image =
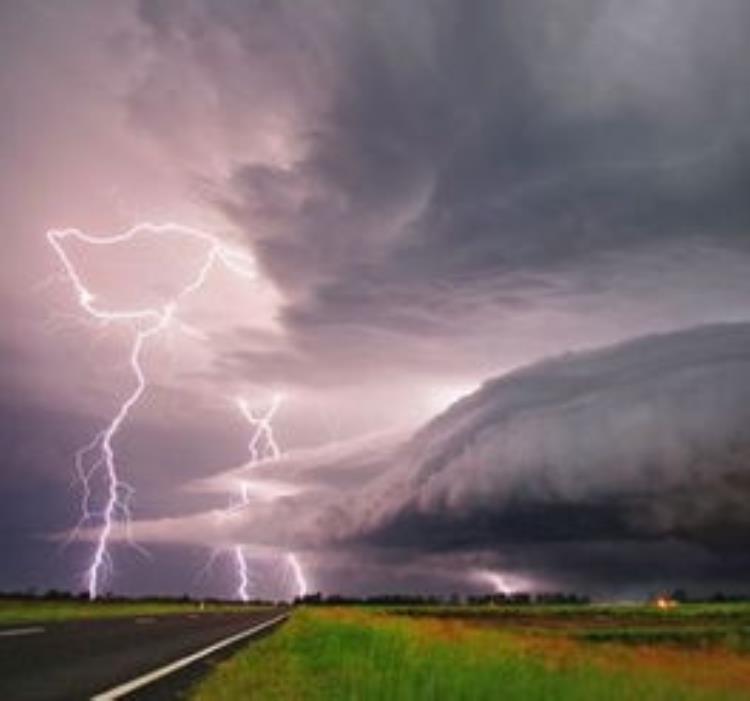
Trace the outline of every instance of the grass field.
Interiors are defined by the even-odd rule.
[[[313,607],[297,610],[290,622],[272,636],[250,646],[222,665],[194,691],[193,701],[227,701],[237,699],[282,700],[467,700],[501,699],[505,701],[709,701],[750,699],[750,655],[747,651],[750,606],[683,606],[667,612],[647,607],[486,607],[371,609]]]
[[[176,614],[190,612],[230,611],[235,610],[248,611],[254,608],[246,605],[228,604],[206,604],[203,609],[196,603],[135,601],[123,602],[98,601],[94,602],[70,600],[55,601],[47,600],[25,600],[5,599],[0,601],[0,625],[10,625],[35,622],[47,622],[96,618],[122,617],[148,615]]]

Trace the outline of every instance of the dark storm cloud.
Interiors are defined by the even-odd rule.
[[[749,445],[746,428],[750,419],[750,324],[706,326],[683,332],[645,338],[593,352],[572,354],[530,366],[489,382],[439,416],[406,442],[390,437],[390,456],[385,442],[290,456],[281,462],[229,473],[221,480],[247,479],[254,489],[286,478],[298,491],[267,503],[252,503],[242,517],[220,523],[200,522],[206,538],[238,539],[244,533],[269,546],[300,548],[325,560],[336,553],[355,571],[358,559],[415,578],[414,566],[426,582],[438,580],[440,568],[467,575],[492,567],[542,585],[583,587],[610,593],[688,581],[710,586],[741,588],[750,578],[745,545],[750,533],[746,504],[750,495]],[[190,519],[140,524],[135,530],[146,540],[189,539],[198,522]]]
[[[540,580],[621,592],[631,585],[702,581],[703,586],[747,586],[750,568],[744,545],[750,535],[750,523],[745,506],[750,495],[749,446],[745,429],[750,418],[750,328],[746,325],[706,327],[677,334],[643,339],[610,349],[548,361],[486,384],[422,430],[407,447],[401,474],[383,492],[368,495],[372,512],[364,541],[383,547],[403,547],[446,553],[477,550],[495,552],[505,567],[533,574]]]
[[[746,327],[715,326],[675,335],[673,331],[722,322],[746,322],[750,287],[750,74],[747,70],[750,6],[743,0],[612,0],[446,1],[143,0],[110,4],[76,0],[67,4],[7,2],[0,5],[0,83],[7,115],[0,125],[0,216],[6,265],[0,278],[3,484],[9,529],[37,531],[31,496],[44,506],[39,528],[57,533],[75,521],[69,455],[108,419],[123,389],[127,341],[116,329],[43,329],[50,316],[78,313],[70,286],[48,278],[59,272],[42,233],[50,227],[75,226],[91,233],[116,233],[143,219],[175,219],[245,243],[261,264],[257,287],[229,292],[215,279],[182,321],[207,321],[192,351],[173,339],[179,370],[166,377],[157,351],[148,357],[149,380],[164,382],[165,401],[155,385],[119,445],[124,473],[139,491],[135,509],[147,539],[296,548],[330,569],[326,586],[435,583],[453,588],[457,572],[499,568],[542,582],[647,581],[659,562],[676,577],[746,581],[747,561],[738,549],[750,534],[742,505],[748,493]],[[489,384],[412,438],[338,455],[334,445],[259,468],[253,479],[290,483],[236,521],[215,522],[236,482],[220,494],[182,491],[185,480],[200,482],[243,461],[245,428],[230,399],[243,391],[259,401],[279,389],[292,399],[279,414],[278,435],[285,449],[422,421],[482,379],[527,367]],[[540,359],[656,333],[671,335],[533,366]],[[109,280],[123,267],[107,258],[100,271]]]
[[[317,83],[329,106],[305,125],[306,154],[291,166],[251,165],[237,167],[232,179],[234,195],[225,209],[245,231],[268,269],[289,296],[284,320],[306,352],[335,355],[339,343],[358,345],[366,360],[389,354],[369,351],[372,335],[400,334],[407,359],[410,340],[465,335],[467,348],[475,336],[496,336],[523,314],[567,297],[570,310],[580,310],[583,297],[616,287],[611,268],[650,285],[653,271],[642,270],[634,255],[646,251],[668,269],[675,249],[731,249],[748,256],[750,156],[748,78],[743,68],[750,12],[744,3],[565,3],[380,3],[341,9],[344,28],[308,50],[312,66],[333,60],[339,69]],[[297,26],[312,12],[281,4],[286,25]],[[264,357],[251,353],[233,360],[248,371]],[[691,282],[708,290],[715,272]],[[683,290],[659,290],[667,300]],[[326,2],[314,6],[323,15]]]
[[[0,484],[0,547],[3,553],[3,566],[0,572],[0,590],[20,590],[32,586],[42,589],[69,586],[70,580],[63,574],[65,556],[60,550],[60,544],[49,542],[49,534],[67,529],[76,519],[77,498],[73,486],[73,471],[67,457],[73,455],[81,436],[86,435],[89,418],[71,412],[64,416],[46,408],[29,406],[22,396],[15,396],[7,387],[0,403],[0,446],[2,477]]]
[[[682,538],[710,547],[733,549],[750,535],[750,522],[743,507],[750,495],[750,474],[746,465],[750,449],[744,428],[750,418],[750,327],[743,325],[714,326],[631,342],[618,347],[545,362],[492,381],[424,428],[408,446],[402,475],[388,489],[375,538],[447,548],[506,543]]]

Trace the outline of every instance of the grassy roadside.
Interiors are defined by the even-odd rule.
[[[464,700],[544,701],[725,701],[750,698],[747,693],[737,690],[690,686],[655,667],[633,668],[603,664],[599,658],[602,645],[588,646],[554,637],[551,649],[540,645],[540,638],[529,645],[521,638],[498,627],[478,626],[466,621],[411,618],[347,609],[308,609],[297,611],[291,621],[273,636],[253,645],[221,666],[195,690],[192,701],[228,701],[237,699],[286,701],[393,700]],[[589,658],[589,649],[598,651]]]
[[[511,605],[459,606],[448,605],[438,606],[411,606],[383,607],[382,610],[413,617],[515,620],[532,621],[536,619],[548,619],[553,617],[559,621],[598,621],[615,620],[626,625],[636,621],[684,623],[693,625],[696,620],[706,619],[718,622],[743,620],[750,623],[750,602],[729,602],[725,603],[687,603],[673,609],[664,610],[651,605],[629,603],[617,604],[515,606]]]
[[[637,646],[670,646],[702,649],[719,648],[738,653],[750,653],[750,605],[745,603],[710,604],[690,603],[664,611],[654,606],[631,604],[566,607],[540,606],[513,607],[505,606],[423,608],[415,607],[396,607],[386,610],[394,615],[443,620],[458,620],[548,636],[559,635],[590,643],[614,643]]]
[[[70,600],[62,601],[36,601],[7,599],[0,601],[0,625],[10,625],[32,623],[53,622],[71,620],[154,615],[239,611],[248,612],[262,608],[252,606],[228,604],[206,604],[203,609],[196,603],[135,601],[129,602],[116,602],[98,601],[94,602]]]

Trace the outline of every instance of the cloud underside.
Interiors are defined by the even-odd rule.
[[[139,20],[150,33],[160,59],[131,96],[130,107],[137,122],[177,150],[162,95],[177,75],[191,75],[225,111],[196,108],[190,90],[178,96],[189,129],[203,137],[219,127],[231,143],[245,145],[227,153],[223,178],[213,177],[212,203],[240,230],[285,298],[281,317],[290,345],[271,347],[244,333],[222,340],[218,374],[328,387],[362,380],[363,369],[409,376],[431,372],[468,376],[470,367],[487,375],[554,353],[550,333],[566,347],[601,345],[636,335],[741,317],[748,294],[748,121],[750,106],[745,57],[750,11],[743,2],[581,2],[479,2],[467,7],[448,2],[408,4],[386,1],[365,7],[336,2],[282,3],[247,12],[244,3],[142,3]],[[461,338],[449,354],[437,351],[436,341]],[[264,142],[285,145],[270,153]]]
[[[137,538],[191,541],[196,533],[213,545],[238,541],[264,548],[302,550],[321,562],[338,558],[356,570],[357,560],[383,566],[373,582],[407,576],[413,568],[444,586],[461,571],[469,579],[477,568],[494,566],[547,586],[574,585],[624,589],[703,575],[703,584],[744,581],[747,563],[744,545],[750,535],[750,517],[745,509],[750,492],[749,448],[746,427],[750,418],[750,324],[708,326],[673,334],[649,337],[596,351],[569,355],[536,364],[486,383],[406,440],[387,437],[347,449],[338,447],[234,471],[216,479],[228,485],[245,480],[261,494],[264,481],[274,484],[288,477],[298,492],[268,501],[258,498],[231,516],[210,514],[134,525]]]
[[[747,69],[750,5],[744,0],[509,0],[345,1],[133,0],[107,4],[83,0],[67,3],[0,3],[0,79],[8,118],[0,120],[0,221],[4,246],[0,341],[0,410],[14,418],[0,437],[8,465],[3,498],[14,552],[30,553],[27,530],[61,531],[75,519],[75,500],[65,486],[71,454],[105,423],[129,382],[126,333],[66,325],[76,301],[69,285],[57,280],[43,231],[71,225],[91,233],[118,233],[144,218],[192,223],[246,248],[258,262],[258,286],[233,289],[217,275],[179,320],[202,331],[193,348],[176,337],[147,353],[150,388],[116,445],[124,478],[137,489],[135,531],[140,540],[298,550],[328,589],[455,586],[485,569],[506,571],[525,581],[623,586],[668,578],[743,585],[750,571],[741,546],[747,539],[747,327],[750,292],[750,73]],[[226,398],[242,394],[261,405],[276,390],[291,398],[274,423],[284,449],[425,422],[448,394],[498,377],[414,434],[389,434],[287,455],[281,462],[206,476],[246,456],[245,426]],[[80,254],[123,303],[157,295],[190,261],[169,244],[164,259],[136,250],[131,265],[113,249]],[[49,518],[36,524],[23,509],[32,471],[49,492]],[[32,583],[34,568],[9,557],[4,582]],[[243,479],[252,504],[222,513]],[[62,329],[50,336],[42,321],[59,314]],[[175,365],[160,354],[175,347]],[[127,570],[116,585],[137,579]]]

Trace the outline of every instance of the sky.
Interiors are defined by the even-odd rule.
[[[76,229],[64,242],[65,255],[101,310],[165,309],[201,270],[214,245],[247,263],[244,275],[218,260],[198,287],[180,298],[169,325],[145,341],[141,361],[147,385],[113,440],[119,477],[133,489],[130,530],[115,522],[101,591],[233,596],[237,591],[236,549],[241,547],[253,595],[289,597],[298,585],[289,557],[296,557],[309,589],[352,594],[576,589],[599,597],[641,597],[676,586],[700,593],[750,591],[748,419],[750,391],[750,76],[746,70],[750,9],[743,0],[397,1],[124,0],[120,2],[0,0],[0,315],[0,589],[82,589],[102,525],[96,516],[78,525],[86,493],[76,475],[74,453],[107,427],[135,386],[131,352],[144,320],[97,321],[87,314],[47,232]],[[282,396],[271,427],[282,457],[251,465],[252,427],[237,406],[240,396],[259,417]],[[90,507],[100,510],[107,477],[100,469],[92,478]]]

